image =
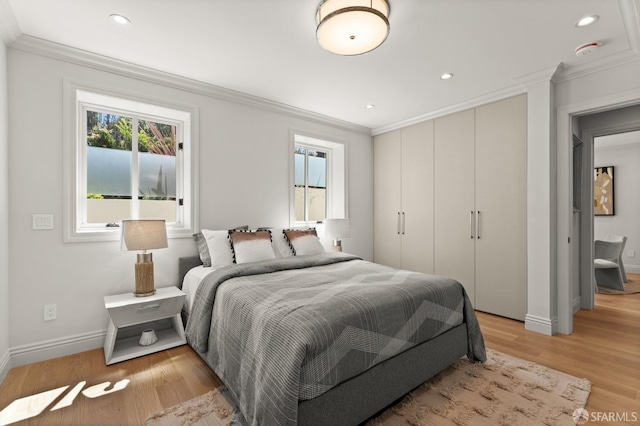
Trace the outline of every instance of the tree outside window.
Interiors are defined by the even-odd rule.
[[[148,120],[141,117],[122,115],[117,113],[87,110],[86,115],[87,142],[86,171],[86,195],[87,199],[86,224],[99,223],[119,223],[122,219],[134,217],[141,218],[161,218],[170,223],[176,221],[176,152],[177,148],[176,125]]]

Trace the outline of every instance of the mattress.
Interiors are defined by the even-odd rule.
[[[196,292],[201,282],[207,275],[216,270],[216,268],[200,265],[189,270],[185,275],[182,285],[182,290],[186,295],[183,309],[188,315],[191,311]]]

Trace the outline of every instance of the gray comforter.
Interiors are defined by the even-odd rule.
[[[206,360],[235,396],[245,420],[251,425],[291,425],[296,424],[298,401],[316,397],[342,382],[393,356],[465,322],[468,327],[468,358],[483,362],[486,358],[482,335],[470,302],[461,284],[451,279],[399,270],[368,262],[340,253],[328,253],[323,255],[303,256],[228,266],[213,272],[204,279],[197,291],[186,328],[187,340]]]

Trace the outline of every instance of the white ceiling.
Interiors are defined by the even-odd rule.
[[[560,79],[638,54],[640,47],[639,0],[391,0],[390,35],[380,48],[362,56],[344,57],[324,51],[315,40],[315,10],[320,0],[55,0],[8,0],[20,33],[208,83],[376,129],[435,112],[472,99],[517,86],[514,79],[562,64]],[[576,57],[574,50],[578,46],[594,40],[603,45],[588,57]],[[574,25],[582,16],[599,14],[600,20],[590,27],[578,28]],[[113,13],[123,14],[132,21],[129,27],[116,26],[108,17]],[[454,72],[454,79],[442,82],[438,77],[445,72]],[[366,104],[376,104],[376,109],[365,109]]]

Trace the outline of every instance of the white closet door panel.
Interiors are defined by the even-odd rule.
[[[374,262],[398,268],[401,268],[401,236],[399,232],[399,213],[401,213],[401,130],[375,136],[374,141]]]
[[[522,95],[476,108],[476,206],[480,214],[478,234],[480,238],[476,240],[476,292],[475,305],[476,309],[524,321],[526,310],[526,204],[527,200],[526,135],[526,96]]]
[[[434,165],[435,171],[434,202],[435,224],[434,231],[435,253],[435,274],[451,277],[461,282],[473,303],[475,295],[474,250],[475,239],[471,238],[473,232],[470,222],[471,211],[475,210],[474,196],[475,192],[474,183],[474,131],[474,109],[435,119],[435,150]]]
[[[433,237],[433,166],[433,121],[427,121],[402,129],[402,209],[403,215],[402,256],[402,269],[433,274],[434,270],[433,265],[434,246]]]

